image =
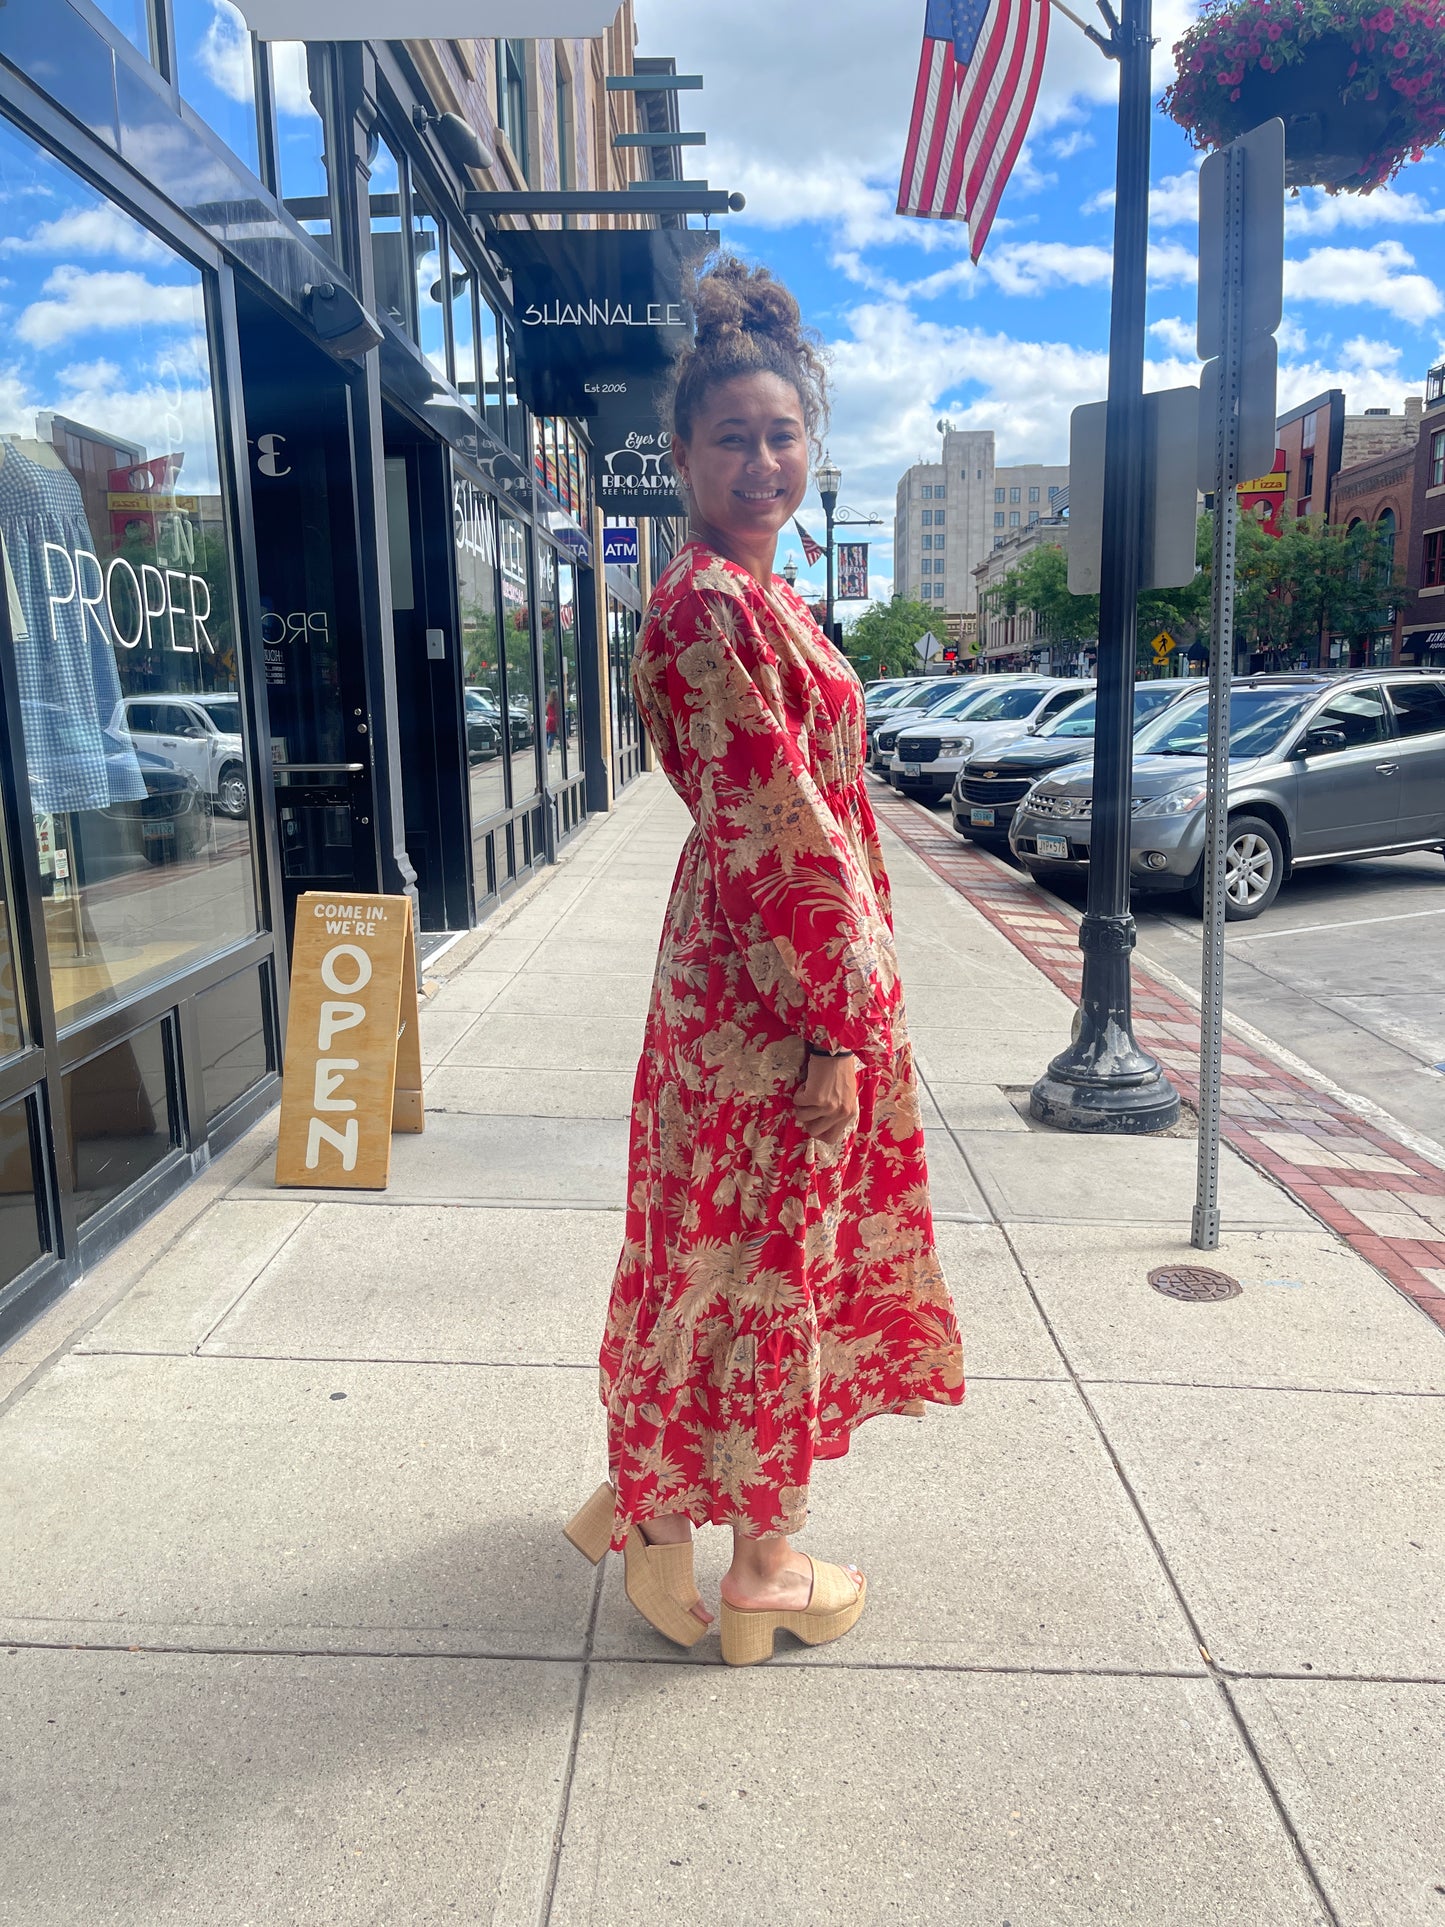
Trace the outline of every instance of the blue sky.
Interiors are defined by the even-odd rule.
[[[890,587],[893,490],[905,466],[938,450],[937,418],[995,430],[999,461],[1066,461],[1070,409],[1105,393],[1112,227],[1116,70],[1065,18],[1054,15],[1044,83],[1032,131],[978,270],[970,267],[962,225],[901,220],[892,213],[922,30],[924,0],[828,0],[636,0],[640,53],[675,53],[681,70],[704,74],[704,91],[681,95],[683,126],[704,129],[708,146],[688,151],[689,172],[748,195],[748,211],[719,223],[731,245],[787,279],[832,350],[835,397],[830,449],[844,471],[843,502],[887,519],[872,547],[875,594]],[[1344,388],[1350,410],[1388,406],[1398,413],[1445,351],[1445,156],[1405,169],[1392,192],[1331,198],[1310,188],[1288,204],[1285,321],[1281,333],[1281,409],[1334,385]],[[1171,121],[1154,116],[1149,387],[1195,381],[1197,156]],[[1170,48],[1196,9],[1188,0],[1155,0],[1156,97],[1173,75]]]

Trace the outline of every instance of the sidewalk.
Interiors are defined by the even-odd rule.
[[[423,1009],[427,1133],[397,1141],[386,1195],[277,1192],[270,1183],[275,1123],[258,1129],[0,1357],[0,1734],[0,1922],[21,1927],[406,1927],[438,1921],[534,1927],[670,1927],[710,1918],[772,1927],[917,1921],[959,1927],[1280,1927],[1329,1922],[1395,1927],[1445,1922],[1445,1331],[1262,1169],[1224,1150],[1225,1245],[1207,1261],[1244,1284],[1228,1302],[1182,1305],[1149,1289],[1151,1267],[1187,1261],[1193,1140],[1084,1140],[1035,1131],[1011,1102],[1069,1037],[1065,992],[934,866],[885,831],[927,1117],[940,1247],[963,1322],[971,1388],[963,1410],[865,1427],[847,1460],[820,1468],[806,1546],[868,1570],[870,1606],[853,1635],[813,1654],[782,1640],[772,1666],[730,1673],[711,1638],[684,1656],[626,1606],[616,1559],[595,1575],[559,1531],[603,1471],[595,1344],[621,1232],[627,1109],[661,912],[686,818],[659,778],[644,778],[463,962]],[[703,1534],[698,1569],[715,1594],[725,1535]]]

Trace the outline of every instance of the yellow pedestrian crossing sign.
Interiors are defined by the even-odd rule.
[[[1153,639],[1151,644],[1157,665],[1165,664],[1178,647],[1174,638],[1166,631],[1161,631]]]

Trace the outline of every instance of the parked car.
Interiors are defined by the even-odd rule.
[[[954,678],[924,677],[909,677],[895,684],[890,690],[876,696],[865,689],[865,714],[870,720],[900,712],[910,706],[913,700],[926,692],[942,690],[957,684]]]
[[[1258,917],[1293,871],[1328,862],[1425,849],[1445,850],[1445,675],[1423,671],[1366,670],[1337,675],[1258,676],[1235,682],[1231,701],[1225,913],[1232,922]],[[1130,882],[1139,890],[1184,892],[1197,913],[1202,907],[1208,693],[1167,707],[1135,736]],[[1088,862],[1094,766],[1080,763],[1047,775],[1022,799],[1010,828],[1010,846],[1034,874],[1080,873]]]
[[[987,677],[971,676],[965,679],[926,679],[927,706],[922,708],[917,701],[907,700],[867,724],[867,754],[871,767],[889,781],[889,767],[897,737],[901,730],[929,716],[958,715],[969,712],[1004,685],[1016,681],[1017,677],[1000,675]]]
[[[500,713],[480,689],[469,686],[464,690],[468,763],[476,763],[494,758],[501,753],[502,727]]]
[[[219,813],[236,819],[246,816],[249,798],[238,695],[220,693],[206,696],[135,696],[123,698],[116,706],[108,727],[129,736],[138,748],[194,778],[201,793]]]
[[[965,715],[936,722],[932,717],[914,719],[896,735],[889,768],[890,780],[903,792],[935,800],[949,794],[964,763],[973,755],[991,753],[1066,709],[1093,686],[1088,680],[1022,676],[993,690]],[[990,682],[1003,683],[1003,678],[988,678]]]
[[[954,829],[970,841],[1003,844],[1016,806],[1038,778],[1087,754],[1095,732],[1098,694],[1094,691],[1075,700],[1036,729],[992,754],[975,753],[962,767],[953,785],[951,812]],[[1134,726],[1137,730],[1162,708],[1201,687],[1197,679],[1160,679],[1135,684],[1133,700]]]

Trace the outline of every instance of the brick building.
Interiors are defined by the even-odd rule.
[[[1416,446],[1411,508],[1411,537],[1405,551],[1407,562],[1407,584],[1400,622],[1401,655],[1404,661],[1445,668],[1445,365],[1443,361],[1428,372],[1420,435]]]
[[[1383,543],[1382,567],[1406,566],[1411,553],[1417,447],[1411,443],[1340,470],[1333,480],[1330,523],[1349,529],[1362,525],[1378,530]],[[1404,598],[1381,611],[1385,619],[1368,640],[1330,637],[1325,646],[1324,667],[1388,666],[1400,661]]]

